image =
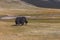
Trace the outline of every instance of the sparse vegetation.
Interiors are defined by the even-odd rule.
[[[15,25],[14,20],[0,20],[0,39],[3,40],[7,40],[5,39],[10,40],[48,40],[46,39],[51,40],[56,40],[54,39],[60,40],[60,32],[59,34],[60,26],[60,20],[29,20],[29,21],[28,25],[20,26],[13,26]],[[20,10],[1,10],[0,13],[1,17],[3,15],[12,15],[10,16],[14,15],[12,16],[17,15],[27,15],[34,16],[32,15],[36,16],[39,16],[41,14],[53,14],[60,13],[58,10],[33,10],[29,9],[31,10],[27,9],[26,10],[24,9]]]
[[[14,26],[15,24],[13,20],[13,22],[11,21],[6,21],[8,20],[2,21],[0,19],[0,36],[1,34],[0,39],[2,40],[6,40],[7,39],[12,40],[10,39],[15,40],[29,40],[27,39],[32,40],[32,39],[35,40],[43,40],[41,39],[45,40],[46,39],[51,40],[55,40],[55,39],[59,40],[60,39],[59,37],[60,35],[59,34],[60,26],[59,28],[60,24],[60,23],[54,23],[56,22],[52,23],[50,22],[52,21],[48,22],[48,20],[29,20],[29,21],[28,25],[20,26]],[[54,21],[56,21],[55,19]]]
[[[27,25],[19,26],[13,26],[15,25],[14,21],[16,21],[14,19],[10,20],[0,20],[0,40],[60,40],[60,18],[59,20],[60,16],[56,17],[59,18],[55,20],[53,19],[54,20],[48,19],[44,19],[45,20],[41,19],[39,20],[35,19],[31,20],[33,19],[28,19],[29,23]],[[0,16],[6,16],[4,15],[11,16],[41,16],[40,18],[43,18],[47,17],[48,18],[48,15],[50,17],[48,14],[60,14],[60,9],[56,9],[44,8],[41,7],[39,8],[29,4],[27,4],[23,2],[18,2],[10,0],[0,0],[0,9],[1,7],[0,12]],[[47,15],[47,16],[43,16],[43,17],[41,15]],[[19,0],[19,1],[20,1],[21,0]],[[52,16],[53,16],[54,15],[52,15]],[[39,17],[37,17],[37,18],[38,18]]]
[[[16,9],[18,10],[14,9],[16,10],[12,9],[11,10],[9,9],[2,10],[4,9],[0,10],[0,15],[25,15],[29,16],[27,15],[34,16],[39,16],[41,14],[59,14],[60,12],[60,10],[55,9],[57,10],[52,9],[48,10],[49,9],[41,9],[43,10],[38,9],[34,10],[36,9]]]

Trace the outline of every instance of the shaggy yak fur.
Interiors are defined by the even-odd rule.
[[[15,20],[15,24],[18,25],[23,25],[28,23],[27,18],[25,17],[17,17]]]

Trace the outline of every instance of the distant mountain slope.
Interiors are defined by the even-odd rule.
[[[30,4],[34,5],[38,7],[50,8],[59,8],[60,10],[60,0],[20,0]]]
[[[1,8],[5,9],[3,8],[11,9],[30,9],[39,8],[37,9],[42,8],[56,8],[60,9],[60,0],[0,0],[0,8]]]
[[[4,8],[13,9],[27,9],[38,8],[34,6],[23,1],[19,0],[0,0],[0,8]]]

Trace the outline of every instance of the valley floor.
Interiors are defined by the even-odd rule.
[[[15,25],[14,22],[10,22],[0,21],[0,40],[60,40],[60,23],[44,23],[40,22],[42,23],[38,22],[31,22],[33,23],[29,22],[27,25],[21,26],[13,26]]]

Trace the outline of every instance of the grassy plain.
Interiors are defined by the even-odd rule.
[[[0,15],[28,15],[33,16],[37,16],[41,14],[60,14],[60,10],[58,9],[1,9],[0,11]]]
[[[15,24],[13,19],[13,21],[11,20],[4,20],[6,21],[1,20],[0,23],[0,40],[60,40],[60,22],[56,23],[57,22],[54,22],[59,20],[53,20],[55,21],[52,20],[29,20],[29,23],[27,25],[19,26],[14,26]],[[51,22],[53,21],[53,23]]]
[[[14,20],[0,20],[0,40],[60,40],[60,20],[27,20],[30,22],[26,25],[20,26],[13,26],[15,25]],[[37,16],[41,14],[54,14],[58,13],[59,15],[60,11],[58,10],[52,10],[54,9],[50,10],[46,9],[48,10],[39,10],[41,9],[37,10],[33,10],[29,9],[31,10],[26,9],[22,9],[20,10],[21,9],[17,10],[9,10],[5,9],[7,10],[0,10],[0,14],[1,16],[6,15],[12,15],[10,16],[18,15],[22,15],[33,16]]]

